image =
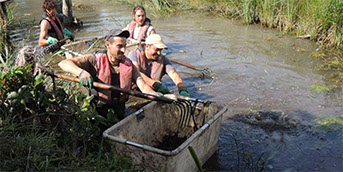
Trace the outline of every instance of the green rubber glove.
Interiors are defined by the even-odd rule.
[[[190,94],[186,91],[182,90],[184,91],[179,92],[179,94],[186,97],[190,97]]]
[[[180,86],[178,89],[180,95],[187,97],[190,97],[190,94],[188,92],[186,87],[184,86]]]
[[[47,40],[47,44],[49,44],[49,45],[54,43],[59,41],[55,38],[50,36],[49,36]]]
[[[67,36],[72,38],[73,39],[76,37],[66,28],[64,28],[63,31],[63,33]]]
[[[169,90],[163,83],[159,82],[155,82],[153,85],[153,90],[157,92],[159,92],[163,94],[171,93],[170,92]]]
[[[80,84],[87,87],[92,88],[93,88],[93,81],[94,83],[93,79],[89,73],[90,72],[85,71],[87,70],[81,70],[83,71],[79,74]]]

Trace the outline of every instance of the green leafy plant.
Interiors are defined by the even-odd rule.
[[[109,127],[112,123],[98,114],[91,102],[94,97],[82,95],[79,90],[79,84],[72,83],[57,79],[53,79],[44,75],[33,76],[32,69],[32,64],[25,67],[18,67],[12,65],[14,61],[12,53],[9,50],[6,57],[1,56],[0,91],[0,138],[0,169],[6,171],[44,171],[89,170],[119,171],[126,170],[139,170],[142,168],[132,165],[131,160],[124,157],[117,156],[111,152],[111,148],[108,142],[100,143],[102,136],[102,131],[99,126],[101,125]]]

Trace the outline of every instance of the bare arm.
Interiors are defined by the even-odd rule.
[[[40,29],[39,44],[40,46],[44,46],[48,45],[47,43],[48,29],[51,27],[47,20],[42,20],[42,21],[40,25]]]
[[[128,30],[128,26],[130,25],[128,25],[121,30]]]
[[[66,72],[71,73],[77,76],[79,76],[83,69],[76,65],[76,64],[78,60],[76,56],[75,58],[64,60],[63,60],[58,64],[61,69]]]
[[[148,86],[142,77],[138,77],[136,81],[136,83],[139,89],[144,93],[146,93],[154,95],[159,95],[154,91],[153,90],[149,85]]]
[[[137,67],[135,66],[133,66],[132,76],[133,82],[135,82],[140,90],[144,93],[153,94],[151,95],[155,95],[159,96],[157,95],[159,94],[154,91],[153,90],[144,80],[141,76],[139,71]]]
[[[150,34],[153,35],[151,34],[156,34],[156,33],[155,29],[152,29]]]
[[[141,72],[139,72],[142,78],[144,79],[145,83],[151,87],[152,87],[152,86],[156,81],[152,79],[143,73]],[[134,62],[133,63],[136,67],[139,71],[139,67],[138,63]]]
[[[180,76],[176,71],[177,70],[173,69],[169,71],[168,74],[169,76],[173,81],[178,88],[182,86],[184,86],[183,80],[182,80]]]

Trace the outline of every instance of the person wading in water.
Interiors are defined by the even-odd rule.
[[[65,35],[72,38],[72,41],[75,37],[68,29],[64,28],[63,27],[59,18],[57,15],[56,10],[56,2],[53,0],[43,0],[43,4],[42,7],[45,13],[47,13],[42,16],[42,20],[40,22],[40,28],[39,45],[42,46],[46,46],[54,43],[59,41],[60,40],[64,39],[64,35]]]
[[[137,49],[136,51],[131,51],[128,56],[132,61],[135,66],[139,69],[141,75],[147,84],[152,87],[156,91],[165,94],[169,93],[168,89],[161,81],[162,77],[166,74],[171,78],[177,87],[180,95],[189,97],[190,96],[184,83],[179,74],[178,74],[168,58],[162,55],[161,51],[167,47],[163,42],[161,36],[157,34],[152,34],[146,38],[144,50]]]
[[[123,88],[129,89],[132,87],[132,83],[136,83],[140,90],[144,93],[148,93],[154,95],[160,95],[152,90],[150,86],[147,85],[141,76],[137,68],[133,65],[131,60],[124,55],[126,44],[126,40],[129,36],[129,31],[116,30],[111,30],[105,37],[105,45],[107,49],[106,51],[101,51],[94,54],[91,54],[80,57],[76,57],[71,59],[63,60],[59,63],[60,68],[64,71],[78,76],[82,85],[92,87],[93,83],[93,79],[98,82]],[[107,118],[108,109],[112,109],[120,120],[124,118],[125,110],[125,103],[128,99],[128,95],[119,92],[96,88],[96,92],[92,94],[96,96],[96,109],[99,114]]]
[[[134,40],[140,43],[146,39],[146,37],[152,34],[155,34],[156,32],[152,25],[151,24],[151,20],[148,18],[146,18],[146,12],[143,6],[136,6],[133,10],[133,21],[128,24],[123,30],[127,30],[131,33],[130,34],[129,38]]]

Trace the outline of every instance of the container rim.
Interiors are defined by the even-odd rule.
[[[152,152],[162,155],[167,156],[172,156],[176,155],[186,148],[192,141],[208,129],[208,127],[216,121],[221,117],[222,117],[224,113],[228,110],[228,105],[223,105],[217,104],[218,106],[222,106],[222,109],[221,109],[209,120],[200,128],[194,133],[188,139],[175,149],[171,151],[168,151],[156,148],[148,145],[144,145],[129,141],[130,140],[123,139],[110,135],[109,132],[113,130],[112,129],[117,127],[119,125],[123,125],[123,123],[127,120],[129,120],[129,117],[126,118],[117,123],[109,128],[103,132],[103,137],[108,139],[111,141],[116,142],[122,144],[124,144]],[[157,103],[158,102],[152,102],[137,111],[142,111],[141,109],[145,110],[143,108],[150,105],[151,106]]]

